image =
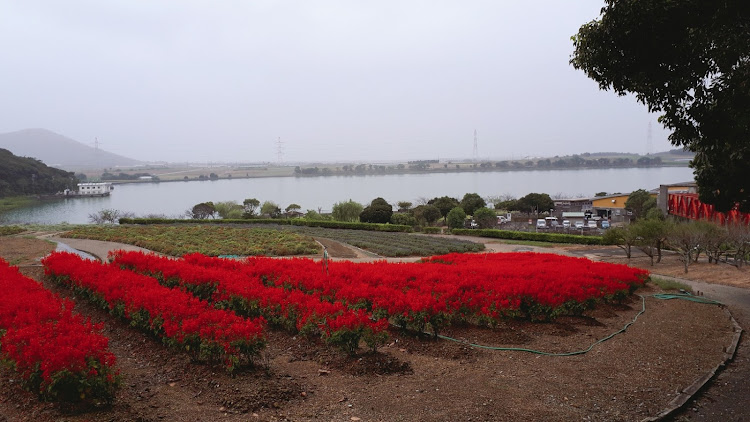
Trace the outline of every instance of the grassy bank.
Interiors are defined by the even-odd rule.
[[[35,204],[39,202],[36,198],[27,196],[15,196],[13,197],[6,197],[0,198],[0,213],[7,212],[19,208],[30,206]]]

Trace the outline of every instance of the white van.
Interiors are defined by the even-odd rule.
[[[536,226],[537,229],[545,229],[547,228],[546,221],[545,219],[537,219]]]

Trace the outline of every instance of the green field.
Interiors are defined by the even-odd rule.
[[[312,237],[326,238],[352,245],[384,257],[429,256],[457,252],[477,252],[484,249],[484,244],[449,238],[435,237],[395,232],[380,232],[295,226],[262,225],[257,226],[217,225],[211,224],[201,225],[186,225],[106,226],[97,225],[79,226],[64,234],[65,237],[101,240],[131,244],[168,255],[179,256],[193,252],[198,252],[209,256],[230,255],[239,255],[244,256],[255,255],[278,256],[315,254],[320,252],[320,247]]]
[[[397,232],[381,232],[357,230],[334,229],[297,226],[277,226],[279,230],[288,231],[318,237],[326,238],[349,244],[385,257],[422,256],[428,256],[445,254],[453,252],[477,252],[484,249],[484,244],[462,240],[439,237],[435,237]]]
[[[209,256],[230,255],[240,255],[245,256],[256,255],[275,256],[319,254],[320,247],[311,237],[296,233],[265,228],[245,228],[208,225],[161,226],[80,226],[64,234],[64,237],[92,239],[130,244],[173,256],[181,256],[188,253],[198,252]]]

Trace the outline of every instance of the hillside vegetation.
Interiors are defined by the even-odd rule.
[[[73,189],[76,184],[76,179],[73,173],[50,167],[40,161],[33,158],[15,156],[10,151],[0,148],[0,197],[39,194],[52,194],[68,188]]]

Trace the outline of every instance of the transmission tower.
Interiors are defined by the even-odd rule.
[[[477,132],[475,128],[474,132],[473,153],[473,159],[474,161],[478,161],[478,151]]]
[[[278,137],[275,143],[276,143],[276,150],[278,164],[283,162],[283,151],[284,147],[283,142],[280,137]]]
[[[649,121],[648,125],[647,138],[647,142],[646,146],[647,152],[646,150],[647,155],[652,153],[652,146],[653,148],[652,141],[652,122]]]

